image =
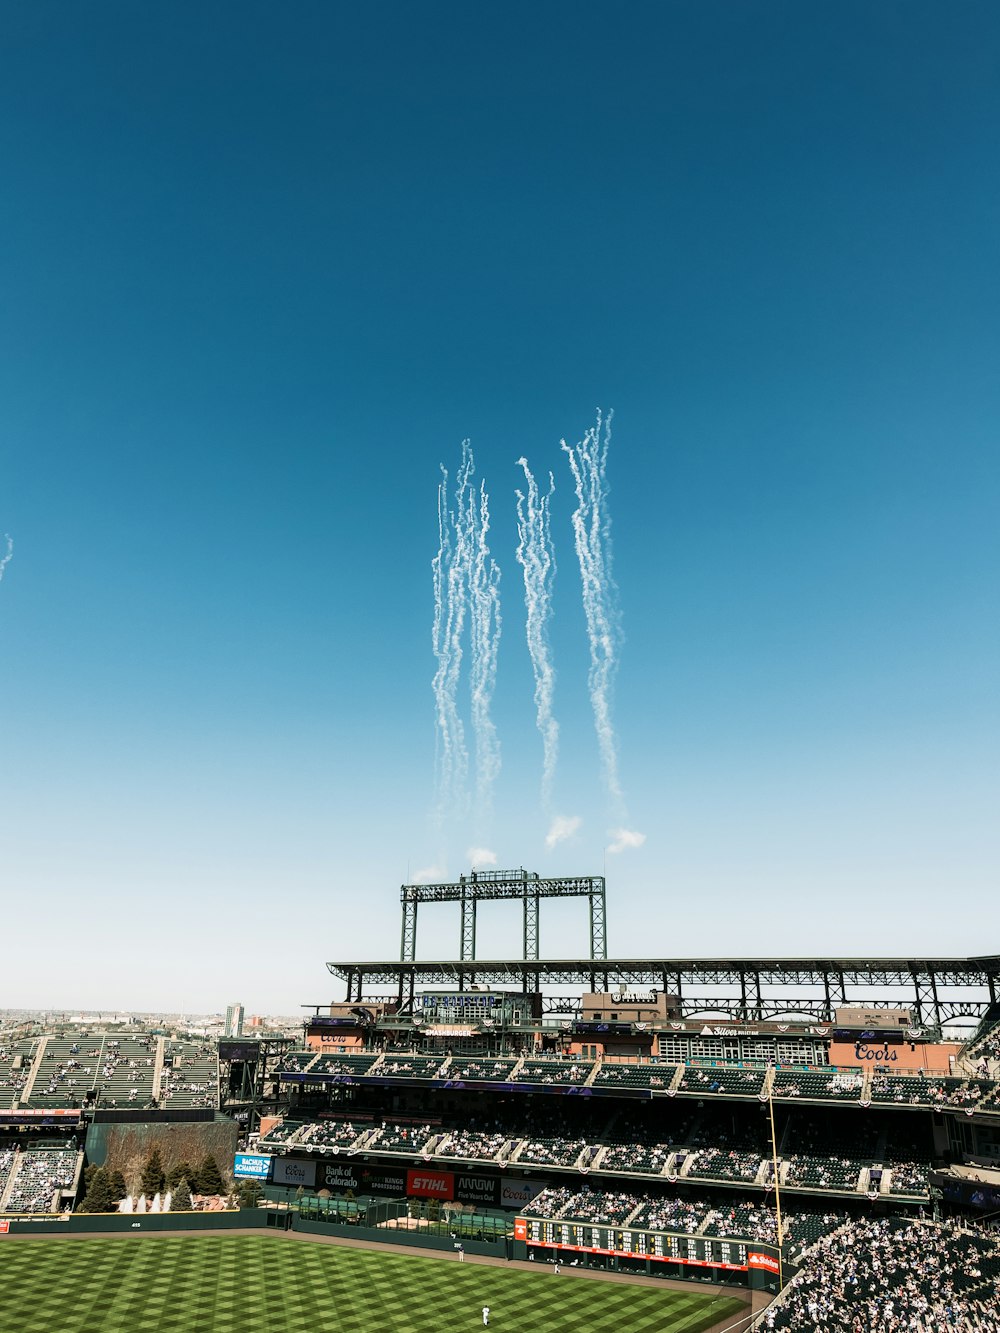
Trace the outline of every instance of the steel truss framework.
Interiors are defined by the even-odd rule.
[[[347,984],[347,1001],[363,1001],[374,987],[388,987],[398,1003],[412,1002],[416,987],[470,988],[476,984],[515,987],[526,993],[543,992],[546,988],[580,986],[595,992],[624,991],[637,986],[653,987],[677,997],[682,1018],[712,1013],[749,1023],[794,1014],[825,1022],[833,1021],[835,1007],[854,1004],[868,1008],[903,1007],[911,1009],[916,1025],[937,1027],[957,1017],[981,1017],[997,1005],[1000,994],[1000,959],[1000,955],[966,959],[796,960],[611,960],[604,958],[541,961],[536,959],[485,961],[470,958],[454,961],[330,962],[327,970]],[[546,1013],[578,1013],[580,997],[547,996],[542,1003]],[[691,987],[716,987],[726,995],[698,993]],[[891,991],[891,997],[866,995],[870,990]],[[944,990],[965,992],[958,996],[940,994]],[[812,988],[808,998],[798,988]]]
[[[288,1105],[288,1092],[280,1093],[276,1072],[282,1057],[299,1043],[289,1038],[262,1038],[252,1042],[256,1049],[252,1058],[218,1059],[218,1085],[219,1107],[253,1132],[259,1128],[261,1115],[271,1113]],[[251,1045],[250,1040],[232,1039],[240,1044]]]
[[[602,876],[581,876],[542,879],[536,874],[521,870],[473,872],[468,876],[460,876],[458,882],[400,886],[402,912],[400,957],[403,962],[413,962],[416,955],[418,908],[421,903],[459,902],[461,914],[460,960],[471,961],[476,959],[476,909],[479,901],[518,901],[522,909],[523,960],[537,961],[539,956],[539,903],[542,898],[586,897],[589,901],[591,959],[606,959],[606,882]]]

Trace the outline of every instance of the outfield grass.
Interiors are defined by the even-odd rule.
[[[278,1236],[0,1239],[0,1305],[4,1333],[340,1333],[471,1333],[482,1326],[481,1306],[491,1306],[490,1328],[499,1333],[697,1333],[745,1307],[734,1298],[633,1285],[510,1268],[305,1242]]]

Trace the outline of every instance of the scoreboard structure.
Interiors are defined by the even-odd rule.
[[[513,1235],[528,1246],[588,1255],[601,1255],[618,1259],[636,1259],[746,1273],[752,1267],[772,1272],[778,1272],[777,1250],[770,1247],[753,1245],[745,1241],[648,1230],[578,1221],[517,1217]]]

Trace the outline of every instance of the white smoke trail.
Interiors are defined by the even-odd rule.
[[[486,819],[491,808],[493,786],[500,769],[500,748],[490,711],[495,688],[501,623],[499,592],[500,572],[488,548],[490,517],[486,484],[474,485],[475,461],[468,439],[462,445],[462,460],[456,476],[453,507],[449,505],[447,472],[443,467],[438,492],[439,549],[432,563],[434,606],[432,641],[438,666],[433,679],[437,729],[437,816],[440,823],[446,814],[463,815],[468,807],[468,751],[457,699],[464,651],[466,618],[469,622],[471,720],[475,740],[477,820]]]
[[[527,485],[527,495],[516,489],[518,544],[515,556],[522,567],[525,593],[527,643],[535,681],[536,724],[543,741],[542,801],[545,809],[549,811],[558,755],[559,728],[553,714],[555,675],[549,638],[552,590],[556,570],[555,551],[551,536],[550,504],[554,489],[554,478],[550,471],[548,492],[542,496],[525,458],[521,456],[516,463],[523,469]]]
[[[13,541],[9,534],[5,534],[5,538],[7,546],[6,553],[0,559],[0,581],[2,581],[6,568],[12,558],[14,546]]]
[[[471,482],[465,512],[471,615],[471,717],[475,740],[476,764],[476,813],[478,822],[486,820],[491,812],[493,787],[501,766],[499,741],[491,715],[491,707],[496,681],[498,652],[502,626],[499,591],[500,570],[491,555],[487,539],[490,527],[488,496],[483,481],[477,493]]]
[[[436,710],[437,768],[437,818],[440,823],[446,811],[464,808],[468,760],[463,724],[457,707],[457,695],[463,651],[463,633],[467,607],[468,553],[464,527],[448,507],[448,472],[442,467],[442,479],[438,487],[439,549],[432,563],[434,602],[432,641],[437,667],[433,680]],[[459,470],[457,494],[461,497],[468,485],[471,454],[466,441],[463,445],[463,461]]]
[[[606,472],[612,413],[608,413],[602,438],[602,416],[598,410],[596,426],[588,429],[581,441],[573,447],[561,440],[562,450],[568,455],[578,502],[572,518],[575,546],[581,573],[582,595],[590,649],[589,689],[605,785],[612,799],[621,804],[622,792],[619,780],[616,739],[612,717],[611,699],[621,635],[616,588],[612,575],[611,530]]]

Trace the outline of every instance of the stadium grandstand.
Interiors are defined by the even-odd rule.
[[[261,1191],[330,1226],[391,1225],[462,1227],[462,1237],[506,1237],[509,1256],[637,1274],[742,1285],[771,1304],[761,1328],[810,1328],[836,1298],[862,1329],[894,1326],[866,1320],[882,1298],[872,1277],[880,1245],[908,1254],[932,1241],[943,1257],[937,1274],[919,1264],[898,1299],[932,1315],[943,1298],[984,1321],[997,1262],[989,1221],[1000,1209],[1000,956],[959,959],[611,959],[606,956],[604,880],[598,877],[546,880],[522,871],[496,871],[433,886],[402,886],[401,958],[392,961],[328,963],[344,998],[307,1006],[301,1041],[86,1031],[5,1034],[0,1043],[0,1209],[49,1211],[72,1206],[83,1133],[102,1117],[217,1116],[236,1121]],[[547,897],[584,898],[590,913],[590,956],[577,959],[538,958],[538,918]],[[477,958],[476,906],[481,900],[505,901],[523,917],[523,958],[498,961]],[[449,962],[416,960],[417,908],[431,903],[458,904],[460,957]],[[981,1282],[960,1278],[962,1255],[974,1258]]]

